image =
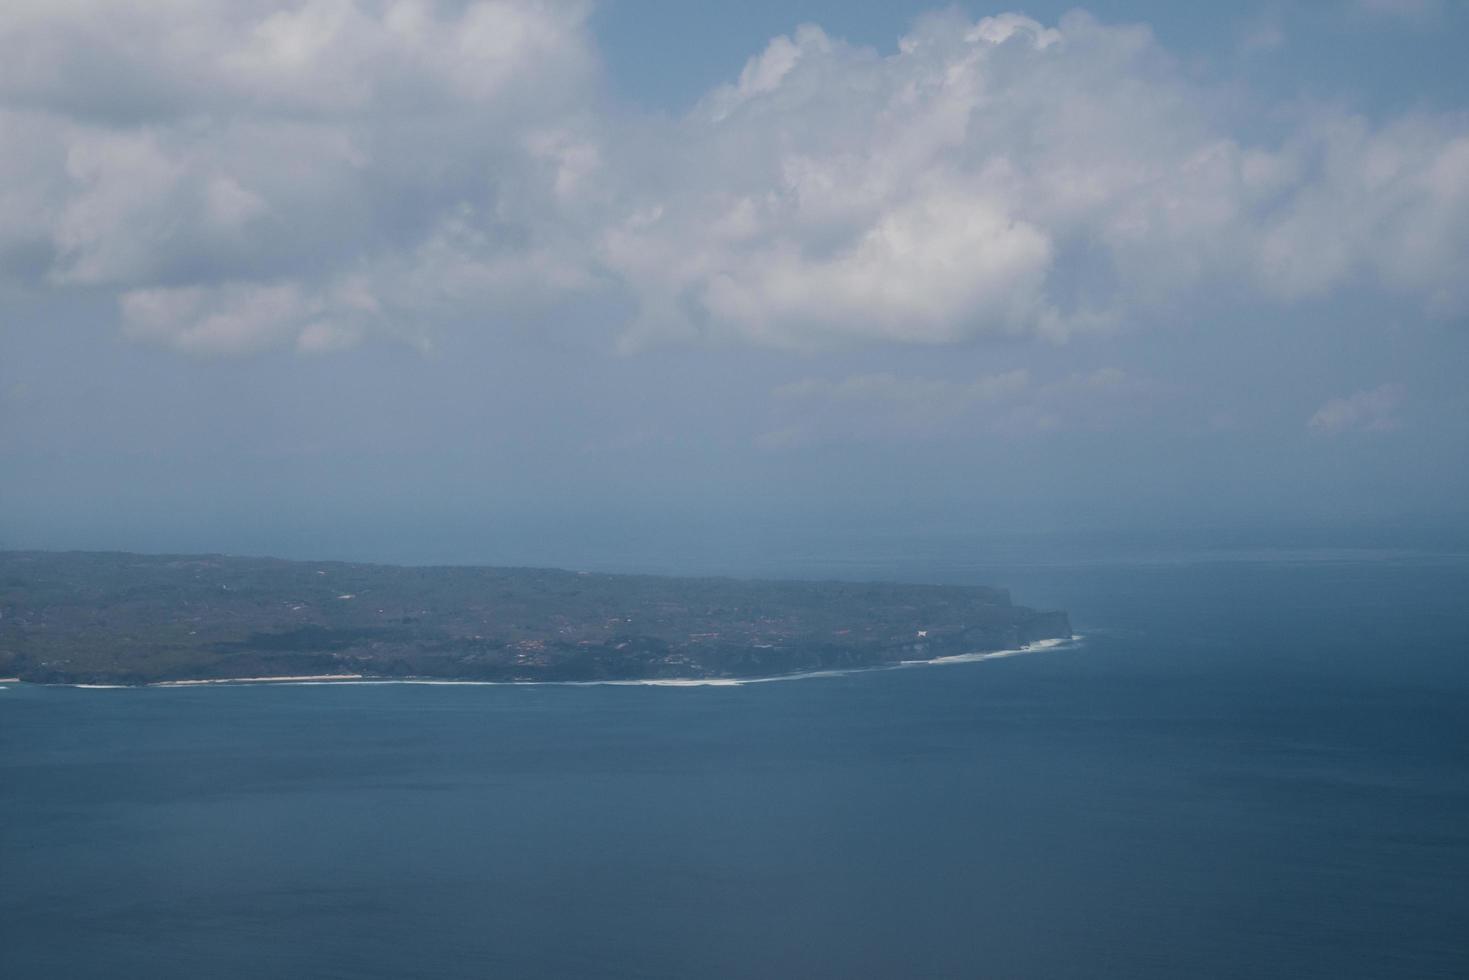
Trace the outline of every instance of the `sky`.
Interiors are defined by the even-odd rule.
[[[1229,528],[1469,529],[1469,66],[1469,4],[1415,0],[1196,5],[1155,2],[999,6],[837,2],[293,0],[13,0],[0,9],[0,547],[109,548],[411,561],[616,564],[650,542],[716,568],[725,553],[849,535],[964,535]]]

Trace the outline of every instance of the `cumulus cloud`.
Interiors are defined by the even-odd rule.
[[[306,2],[57,2],[8,4],[0,18],[0,270],[52,289],[99,288],[116,292],[123,329],[132,338],[198,353],[238,353],[291,344],[306,352],[340,349],[369,334],[411,335],[436,318],[490,317],[532,278],[537,289],[564,289],[588,274],[585,260],[570,274],[544,257],[560,251],[553,238],[558,208],[599,165],[595,144],[563,133],[563,121],[587,113],[596,59],[585,31],[585,4],[498,0],[452,5],[406,0],[310,0]]]
[[[1396,413],[1403,397],[1403,389],[1397,384],[1384,384],[1374,388],[1358,391],[1348,396],[1329,400],[1312,415],[1307,424],[1309,429],[1324,433],[1336,433],[1352,431],[1380,432],[1396,429],[1401,425]]]
[[[605,104],[582,3],[490,0],[449,5],[420,0],[23,0],[0,11],[0,275],[40,288],[112,291],[128,336],[193,352],[235,353],[288,345],[321,353],[384,334],[419,341],[450,324],[484,325],[573,296],[603,296],[631,316],[610,324],[626,346],[701,339],[809,349],[875,342],[945,344],[990,335],[1060,339],[1157,320],[1220,287],[1282,303],[1308,302],[1346,288],[1388,291],[1445,316],[1469,307],[1469,120],[1428,112],[1375,123],[1337,109],[1279,107],[1269,139],[1228,110],[1229,100],[1189,80],[1144,27],[1107,25],[1079,12],[1048,26],[1014,13],[972,21],[953,11],[921,18],[890,55],[845,43],[811,25],[777,38],[682,118],[667,119]]]
[[[426,110],[449,104],[486,104],[535,97],[582,81],[592,58],[581,26],[589,5],[575,0],[484,0],[454,6],[424,0],[13,0],[0,18],[0,88],[10,103],[100,121],[152,122],[232,109],[264,116],[336,119],[385,107]]]
[[[1207,287],[1226,286],[1289,302],[1364,283],[1408,295],[1435,312],[1460,312],[1469,296],[1458,269],[1469,254],[1469,124],[1461,117],[1414,116],[1378,126],[1331,109],[1299,115],[1287,137],[1272,144],[1247,143],[1212,94],[1187,82],[1144,28],[1108,27],[1083,14],[1070,14],[1054,29],[1014,14],[970,23],[951,12],[923,19],[890,58],[844,44],[811,27],[775,41],[732,84],[714,92],[678,129],[679,166],[608,241],[605,259],[640,295],[644,315],[634,329],[652,336],[698,332],[790,346],[818,346],[863,339],[933,343],[997,333],[1063,338],[1076,332],[1115,328],[1174,308]]]

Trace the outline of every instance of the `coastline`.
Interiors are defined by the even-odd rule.
[[[644,687],[732,687],[922,667],[973,663],[1037,653],[1079,644],[1084,638],[1080,633],[1069,637],[1040,640],[1015,648],[950,655],[931,659],[902,661],[865,667],[798,672],[758,677],[655,678],[570,681],[549,681],[527,680],[499,681],[424,677],[394,678],[355,674],[331,674],[171,680],[137,685],[109,684],[38,684],[34,686],[95,690],[129,690],[250,686],[329,686],[362,685],[475,686],[548,686],[581,687],[599,686]],[[2,679],[16,683],[29,683],[10,679]]]
[[[159,687],[202,686],[228,684],[255,684],[317,682],[338,682],[364,679],[367,675],[353,673],[347,674],[292,675],[280,676],[258,676],[254,677],[190,679],[154,682],[142,686]]]

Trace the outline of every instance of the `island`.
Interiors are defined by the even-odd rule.
[[[245,678],[420,678],[517,682],[749,678],[874,667],[1016,648],[1072,636],[1067,614],[1016,606],[1000,588],[832,581],[777,581],[594,573],[538,568],[401,566],[202,555],[149,555],[107,552],[0,551],[0,675],[38,683],[142,685],[163,682],[206,682]]]

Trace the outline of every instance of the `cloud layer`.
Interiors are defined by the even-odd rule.
[[[193,353],[237,353],[286,346],[320,354],[380,335],[427,344],[438,330],[530,321],[567,300],[607,300],[605,326],[627,346],[697,339],[807,349],[880,342],[943,344],[991,334],[1052,339],[1160,320],[1221,291],[1286,305],[1359,289],[1403,297],[1430,315],[1461,315],[1469,305],[1469,120],[1427,113],[1373,121],[1330,106],[1249,105],[1191,81],[1147,31],[1072,14],[1050,27],[1011,13],[972,22],[953,12],[922,18],[889,56],[841,42],[812,25],[773,40],[737,76],[674,120],[607,104],[585,5],[515,0],[444,5],[418,0],[310,0],[306,2],[50,2],[11,3],[0,16],[0,275],[37,290],[106,290],[128,337]]]

